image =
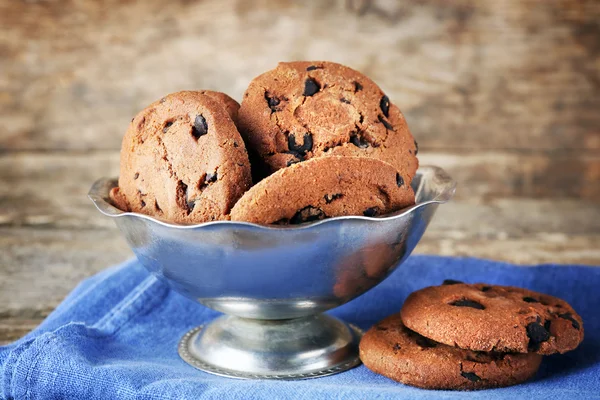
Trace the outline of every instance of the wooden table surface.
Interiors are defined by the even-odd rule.
[[[278,60],[327,59],[347,64],[371,76],[402,109],[420,146],[420,162],[445,167],[460,183],[455,199],[441,208],[415,253],[484,257],[518,263],[580,263],[600,266],[600,1],[535,0],[465,1],[423,0],[411,2],[381,1],[325,1],[315,2],[254,0],[196,1],[100,1],[92,0],[20,1],[0,0],[0,297],[0,343],[12,341],[36,326],[80,280],[133,255],[111,220],[100,215],[85,196],[92,182],[100,176],[117,176],[120,141],[131,117],[146,105],[169,92],[186,89],[218,89],[239,99],[251,78],[275,66]]]

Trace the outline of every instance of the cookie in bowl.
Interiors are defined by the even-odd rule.
[[[418,147],[400,110],[372,80],[359,72],[337,63],[321,62],[282,62],[274,69],[255,78],[247,88],[239,111],[238,125],[251,153],[256,153],[256,162],[263,164],[263,175],[303,161],[322,156],[362,156],[382,160],[395,167],[409,186],[418,166],[417,154]]]
[[[415,200],[414,192],[407,182],[393,166],[380,160],[363,157],[339,157],[333,156],[316,158],[281,169],[253,186],[236,204],[231,212],[231,219],[235,221],[243,221],[261,224],[297,224],[319,220],[330,217],[353,215],[373,217],[383,215],[414,204]]]
[[[139,113],[131,122],[122,142],[119,185],[110,192],[112,203],[122,210],[150,215],[166,221],[182,224],[192,224],[217,220],[227,220],[234,204],[251,185],[250,165],[244,143],[229,113],[236,108],[215,99],[214,93],[210,95],[192,91],[183,91],[168,95],[150,105]]]

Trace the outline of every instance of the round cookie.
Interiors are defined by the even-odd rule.
[[[240,132],[246,141],[250,152],[255,152],[272,172],[295,163],[323,155],[346,156],[365,156],[386,161],[396,168],[409,186],[418,166],[417,154],[418,148],[401,112],[372,80],[357,71],[339,64],[328,62],[282,62],[274,69],[255,78],[246,90],[239,112],[239,122]]]
[[[238,110],[239,112],[240,105],[238,102],[226,94],[221,92],[208,90],[201,90],[197,92],[208,96],[221,103],[225,106],[227,112],[233,121],[233,122],[237,124]]]
[[[437,342],[477,351],[492,351],[525,353],[530,352],[546,355],[565,352],[575,349],[583,339],[584,333],[582,319],[567,302],[551,296],[515,287],[481,284],[466,284],[451,280],[440,286],[428,287],[412,293],[405,302],[401,311],[402,321],[409,328]]]
[[[358,215],[371,216],[382,215],[414,204],[414,192],[393,166],[379,160],[360,157],[322,157],[309,160],[280,170],[259,182],[243,195],[233,208],[231,214],[231,220],[251,222],[261,224],[296,224],[330,217],[346,215]]]
[[[385,319],[374,326],[364,335],[360,343],[360,357],[365,366],[373,371],[396,381],[421,388],[471,390],[514,385],[525,381],[536,374],[543,356],[534,353],[522,354],[474,352],[434,342],[410,330],[403,325],[400,316],[396,314]]]
[[[243,141],[223,104],[206,95],[196,92],[184,91],[171,94],[145,108],[133,119],[123,139],[121,153],[119,185],[111,191],[111,200],[120,209],[154,216],[174,223],[189,224],[229,219],[229,213],[234,204],[251,185],[250,167]]]

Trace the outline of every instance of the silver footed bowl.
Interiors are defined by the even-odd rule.
[[[340,372],[359,364],[358,353],[359,329],[322,313],[356,298],[382,281],[408,257],[421,238],[439,204],[447,202],[454,194],[456,183],[439,167],[421,166],[412,182],[416,197],[416,204],[406,209],[379,217],[350,216],[336,217],[294,226],[263,226],[245,222],[218,221],[192,225],[176,225],[142,214],[121,211],[109,203],[109,190],[117,185],[117,180],[103,178],[94,183],[88,195],[101,213],[114,219],[142,265],[176,291],[224,314],[208,324],[196,328],[184,335],[179,347],[181,357],[196,368],[212,373],[236,378],[291,379],[311,378]]]

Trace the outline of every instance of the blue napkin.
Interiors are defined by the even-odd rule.
[[[534,267],[520,267],[492,261],[425,256],[412,256],[384,282],[364,295],[330,313],[365,329],[386,316],[398,311],[403,301],[410,292],[426,286],[439,284],[444,279],[521,286],[566,299],[584,319],[585,340],[577,350],[566,354],[546,357],[538,374],[532,381],[513,387],[473,392],[429,391],[399,384],[371,372],[363,366],[333,376],[301,381],[242,381],[214,376],[195,369],[181,360],[177,353],[177,342],[186,331],[216,317],[218,313],[179,295],[154,278],[136,261],[130,261],[107,270],[81,283],[38,328],[17,342],[0,348],[0,399],[196,399],[200,398],[263,399],[293,398],[298,399],[338,398],[343,399],[392,399],[459,398],[463,397],[492,399],[507,398],[547,399],[552,398],[587,399],[600,398],[600,267],[546,265]]]

